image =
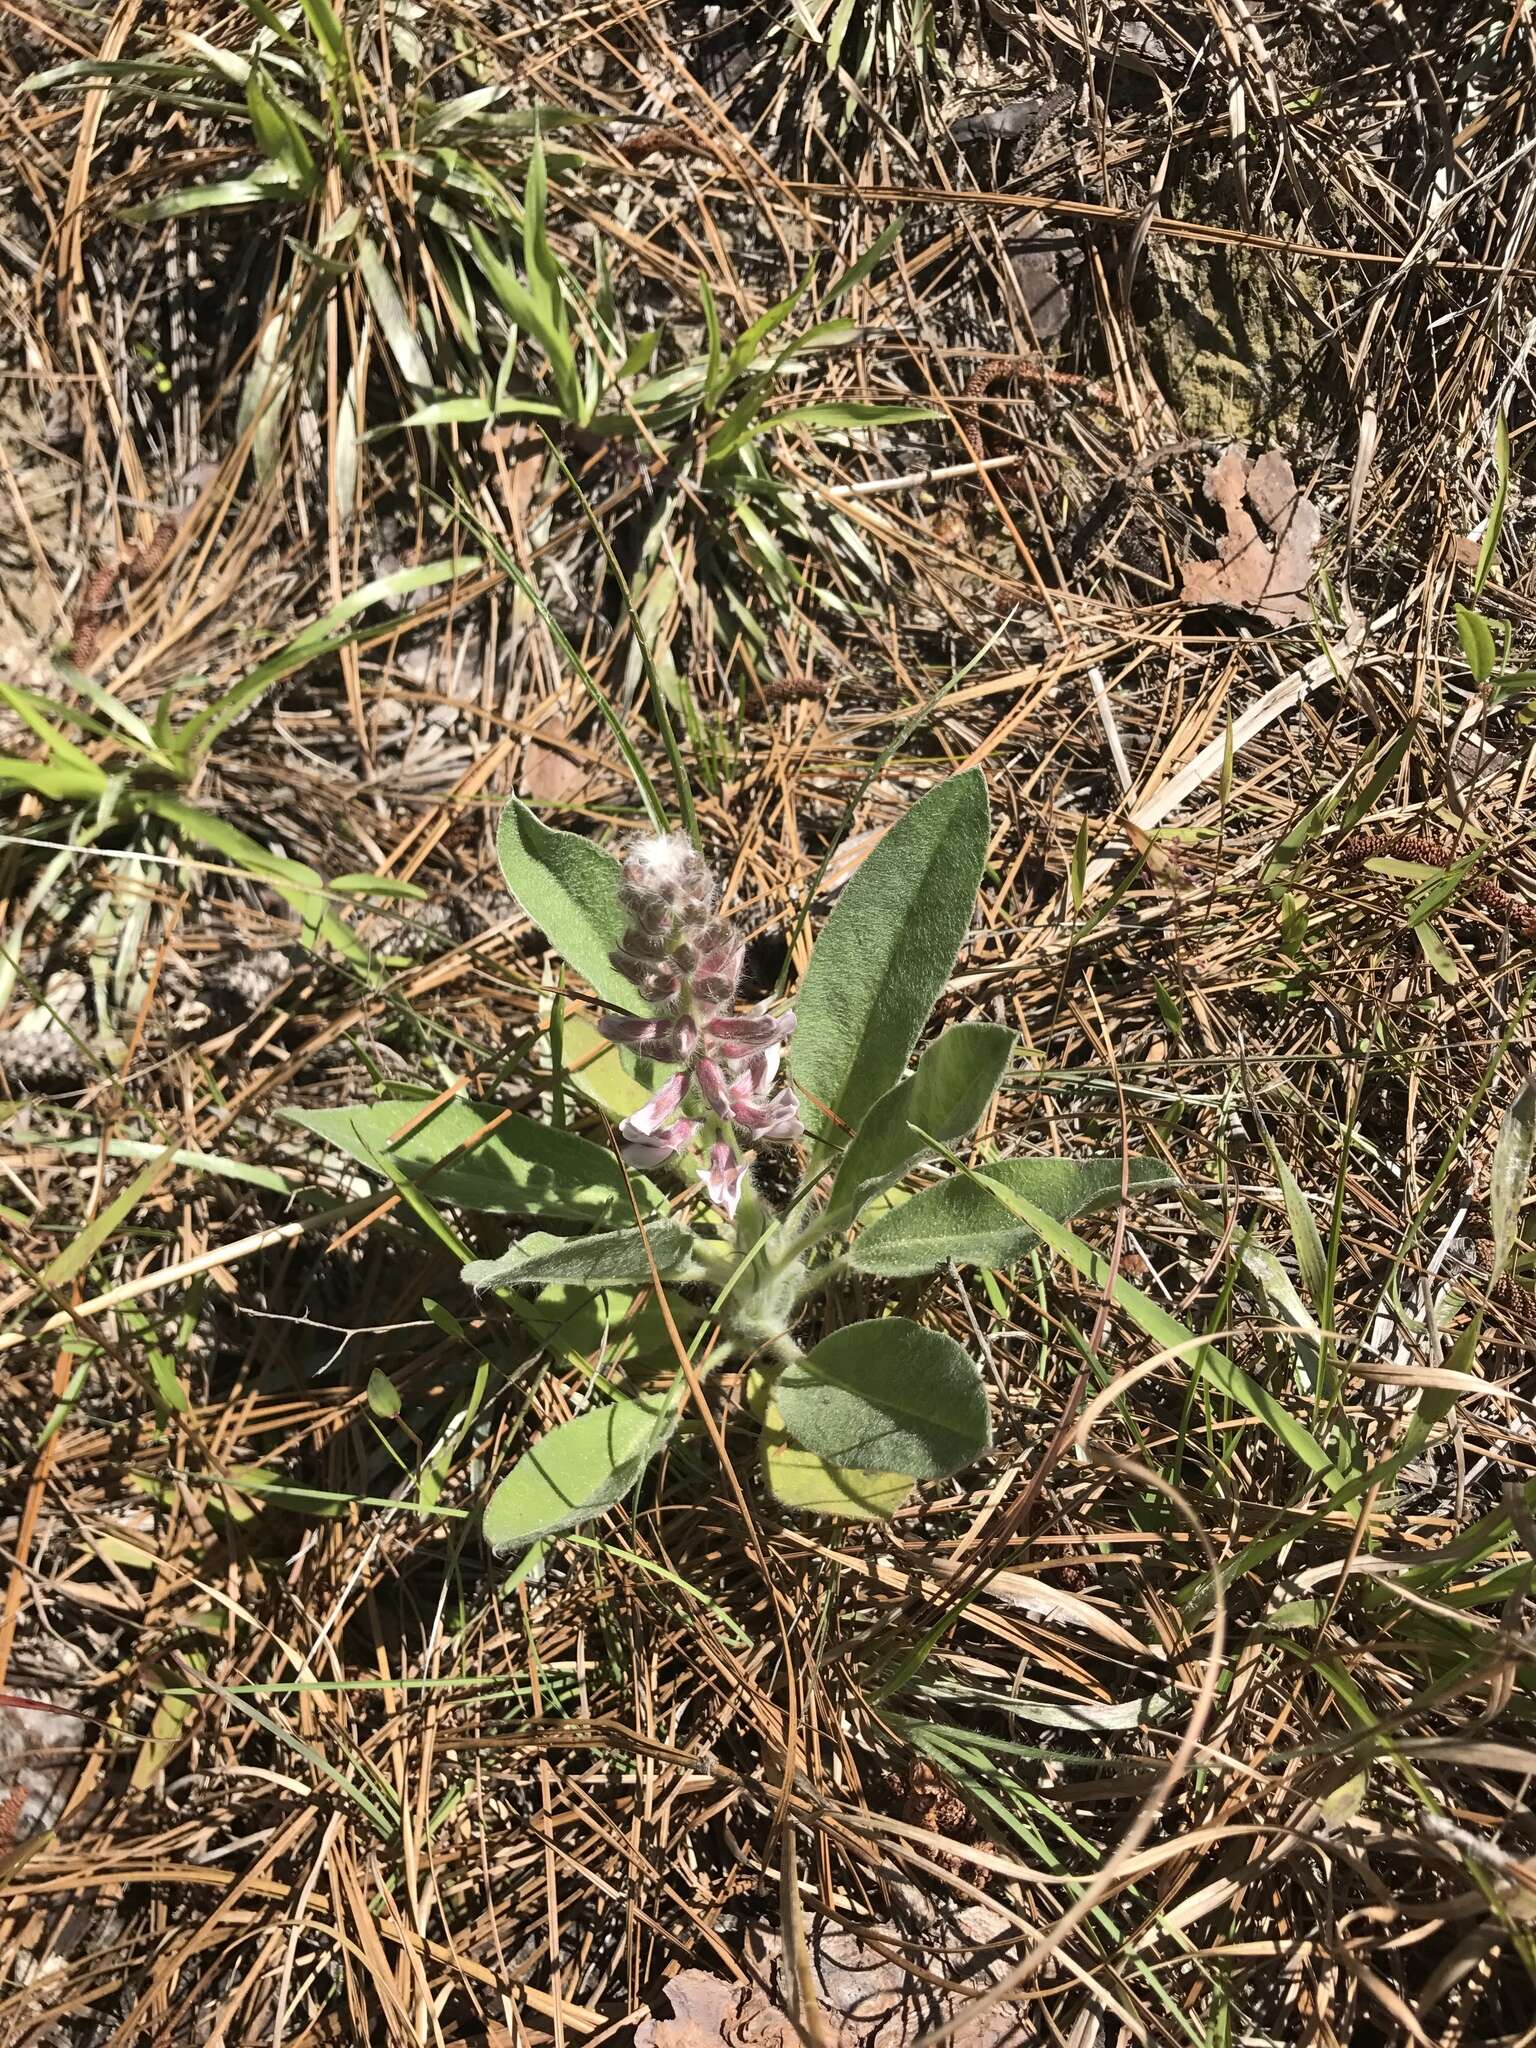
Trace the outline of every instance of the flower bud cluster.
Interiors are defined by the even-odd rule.
[[[684,836],[672,835],[639,842],[624,863],[619,902],[631,920],[610,960],[650,1004],[663,1006],[664,1015],[648,1020],[609,1018],[602,1023],[606,1034],[656,1060],[671,1063],[688,1061],[698,1046],[700,1029],[733,1000],[742,965],[743,943],[730,925],[713,914],[714,884],[704,861]]]
[[[691,1143],[703,1120],[682,1113],[691,1085],[695,1085],[709,1115],[750,1143],[789,1143],[802,1134],[793,1092],[774,1088],[782,1045],[793,1029],[793,1014],[731,1016],[743,959],[743,939],[717,912],[715,883],[704,861],[685,837],[671,834],[635,844],[624,863],[620,899],[629,922],[610,961],[659,1013],[645,1018],[605,1015],[598,1024],[605,1037],[653,1061],[682,1069],[620,1127],[628,1160],[639,1167],[659,1166]],[[732,1214],[740,1193],[741,1173],[728,1142],[716,1141],[707,1182],[712,1199]]]

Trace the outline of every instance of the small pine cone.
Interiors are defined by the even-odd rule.
[[[100,642],[102,615],[111,597],[119,572],[116,559],[99,566],[86,583],[77,604],[73,624],[73,637],[66,656],[78,669],[87,670],[92,665]]]
[[[663,126],[658,125],[645,128],[620,140],[616,145],[619,154],[629,163],[636,164],[653,154],[682,158],[699,158],[708,154],[700,145],[685,135]]]
[[[1526,939],[1536,936],[1536,909],[1491,880],[1480,878],[1471,883],[1469,893],[1475,901]]]
[[[102,1072],[101,1065],[60,1025],[50,1025],[38,1031],[25,1032],[13,1029],[0,1034],[0,1069],[15,1089],[47,1095],[73,1093]]]
[[[756,685],[757,693],[765,705],[772,707],[803,701],[820,701],[826,696],[826,686],[811,676],[791,676],[786,678],[770,679]]]
[[[1449,866],[1454,856],[1443,842],[1429,835],[1404,831],[1360,834],[1347,842],[1342,852],[1342,858],[1353,865],[1374,858],[1394,858],[1443,869]]]
[[[180,517],[167,515],[158,522],[150,539],[134,556],[130,565],[130,572],[135,582],[141,582],[158,572],[168,557],[181,523]]]

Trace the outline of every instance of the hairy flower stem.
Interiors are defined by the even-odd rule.
[[[712,1310],[721,1334],[711,1362],[717,1365],[731,1359],[755,1358],[770,1350],[778,1358],[798,1311],[806,1278],[805,1268],[798,1261],[784,1258],[784,1227],[749,1180],[745,1181],[736,1222],[736,1245],[734,1259],[721,1248],[721,1261],[731,1260],[730,1270],[721,1276]]]
[[[838,1223],[835,1219],[829,1220],[827,1212],[823,1211],[817,1213],[811,1222],[805,1225],[788,1240],[785,1252],[786,1260],[802,1258],[830,1234],[841,1234],[847,1225]]]

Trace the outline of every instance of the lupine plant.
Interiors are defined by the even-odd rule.
[[[820,933],[792,1005],[742,1007],[743,934],[721,914],[717,878],[689,838],[660,832],[612,856],[583,835],[551,829],[515,798],[499,826],[500,864],[515,898],[573,971],[557,1020],[559,1109],[546,1121],[455,1096],[297,1113],[297,1121],[422,1200],[558,1226],[525,1231],[503,1256],[467,1263],[463,1276],[479,1295],[495,1290],[527,1332],[561,1358],[602,1360],[573,1417],[537,1438],[493,1492],[483,1526],[494,1548],[526,1547],[599,1514],[629,1493],[684,1421],[693,1389],[724,1366],[742,1375],[769,1491],[786,1509],[861,1517],[890,1515],[919,1485],[962,1471],[992,1440],[988,1398],[979,1364],[945,1332],[879,1306],[891,1287],[954,1265],[1005,1269],[1042,1246],[1080,1264],[1097,1256],[1061,1226],[1083,1211],[1168,1177],[1155,1162],[1089,1158],[961,1159],[1013,1056],[1014,1032],[992,1021],[952,1023],[911,1058],[969,931],[991,833],[983,778],[971,770],[938,783],[880,840],[848,882]],[[573,1095],[608,1114],[603,1144],[566,1126]],[[422,1485],[433,1495],[469,1423],[463,1418],[430,1456]],[[594,1022],[584,1011],[577,984],[605,1005]]]
[[[469,1263],[464,1276],[475,1290],[660,1288],[691,1347],[695,1385],[706,1369],[745,1368],[770,1490],[788,1507],[863,1516],[889,1514],[918,1484],[959,1472],[990,1445],[989,1399],[976,1361],[946,1333],[896,1314],[850,1319],[848,1282],[905,1279],[950,1263],[1007,1266],[1038,1239],[1029,1216],[1064,1219],[1122,1191],[1121,1160],[1017,1161],[952,1172],[906,1195],[899,1184],[974,1132],[1006,1071],[1015,1034],[994,1022],[954,1023],[908,1062],[968,932],[990,838],[984,781],[974,770],[937,784],[881,840],[850,881],[821,933],[792,1007],[739,1007],[743,935],[720,914],[715,877],[693,843],[671,833],[639,840],[618,862],[581,835],[552,831],[514,799],[499,835],[503,869],[514,895],[578,975],[609,1003],[596,1029],[651,1086],[614,1132],[629,1180],[630,1223],[580,1234],[526,1233],[503,1257]],[[539,1437],[493,1494],[484,1522],[496,1548],[529,1544],[599,1513],[629,1492],[678,1427],[688,1401],[687,1376],[674,1368],[664,1387],[602,1384],[583,1413]],[[757,1178],[765,1154],[794,1146],[800,1167],[773,1176],[795,1192],[776,1206]],[[604,1170],[593,1193],[608,1204],[612,1157],[599,1155]],[[653,1181],[679,1190],[668,1207]]]

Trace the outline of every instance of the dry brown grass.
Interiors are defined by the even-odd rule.
[[[121,209],[254,162],[235,115],[24,83],[46,66],[164,49],[177,28],[245,49],[246,14],[130,4],[114,14],[10,7],[0,54],[0,275],[10,327],[0,405],[0,676],[79,704],[46,655],[75,636],[92,580],[181,514],[166,557],[115,586],[80,662],[130,711],[215,702],[281,639],[374,575],[457,554],[485,561],[259,699],[208,754],[188,797],[289,860],[419,884],[424,902],[333,897],[374,971],[305,944],[293,907],[239,860],[61,797],[6,795],[0,923],[17,950],[0,1027],[4,1555],[0,1686],[66,1711],[0,1720],[25,1795],[0,1877],[0,2040],[37,2043],[625,2041],[680,1967],[764,1982],[805,1942],[833,2028],[853,2039],[1121,2043],[1532,2041],[1530,1297],[1486,1268],[1488,1155],[1527,1066],[1528,948],[1467,889],[1436,914],[1444,980],[1410,932],[1405,883],[1349,858],[1350,828],[1484,838],[1501,885],[1524,894],[1530,749],[1516,710],[1469,688],[1452,620],[1492,493],[1495,416],[1510,418],[1514,479],[1485,612],[1526,649],[1536,596],[1525,568],[1533,299],[1532,28],[1517,9],[956,7],[921,68],[881,41],[858,85],[859,25],[899,23],[895,0],[858,0],[838,81],[814,43],[769,43],[792,9],[440,7],[414,19],[424,76],[604,116],[553,208],[555,246],[584,280],[600,233],[622,298],[681,355],[700,347],[699,278],[738,330],[819,262],[823,284],[901,212],[901,241],[838,308],[858,324],[794,395],[930,402],[935,420],[833,445],[772,438],[772,478],[804,494],[803,578],[780,603],[751,585],[761,644],[724,625],[719,568],[741,552],[690,451],[443,428],[373,443],[347,519],[335,441],[369,301],[352,278],[318,318],[312,407],[291,407],[261,486],[235,408],[288,256],[240,213],[134,226]],[[1357,1476],[1331,1486],[1059,1263],[933,1285],[924,1308],[986,1357],[999,1446],[882,1529],[792,1521],[760,1496],[734,1384],[721,1407],[737,1480],[686,1433],[642,1496],[517,1585],[482,1550],[472,1510],[533,1425],[559,1420],[581,1380],[460,1287],[454,1254],[408,1211],[346,1182],[280,1111],[364,1099],[379,1079],[534,1103],[546,962],[496,880],[491,821],[511,789],[598,831],[639,816],[633,781],[591,694],[603,694],[668,800],[676,787],[603,537],[628,566],[659,497],[675,488],[674,588],[645,617],[693,693],[674,705],[709,846],[770,983],[828,845],[887,823],[946,766],[985,769],[996,830],[978,925],[944,1007],[1014,1024],[1024,1053],[984,1135],[1002,1150],[1161,1152],[1184,1193],[1100,1233],[1114,1268],[1235,1359]],[[1319,625],[1273,634],[1177,605],[1178,563],[1211,548],[1199,491],[1219,406],[1288,453],[1324,515]],[[423,334],[449,289],[430,245],[409,241],[423,174],[400,147],[406,59],[360,15],[359,177]],[[1299,1267],[1269,1140],[1312,1208],[1329,1276],[1308,1351],[1256,1256]],[[486,1356],[493,1394],[424,1512],[413,1439],[369,1412],[369,1371],[386,1370],[419,1442],[439,1442]],[[1068,88],[1070,119],[996,159],[947,139],[956,112]],[[1017,238],[1050,231],[1071,254],[1072,318],[1040,348]],[[886,2004],[850,2017],[826,1944],[852,1934]],[[417,403],[373,326],[371,416]],[[337,184],[283,225],[309,241],[342,209]],[[1218,366],[1192,381],[1190,305]],[[527,144],[499,140],[514,191]]]

